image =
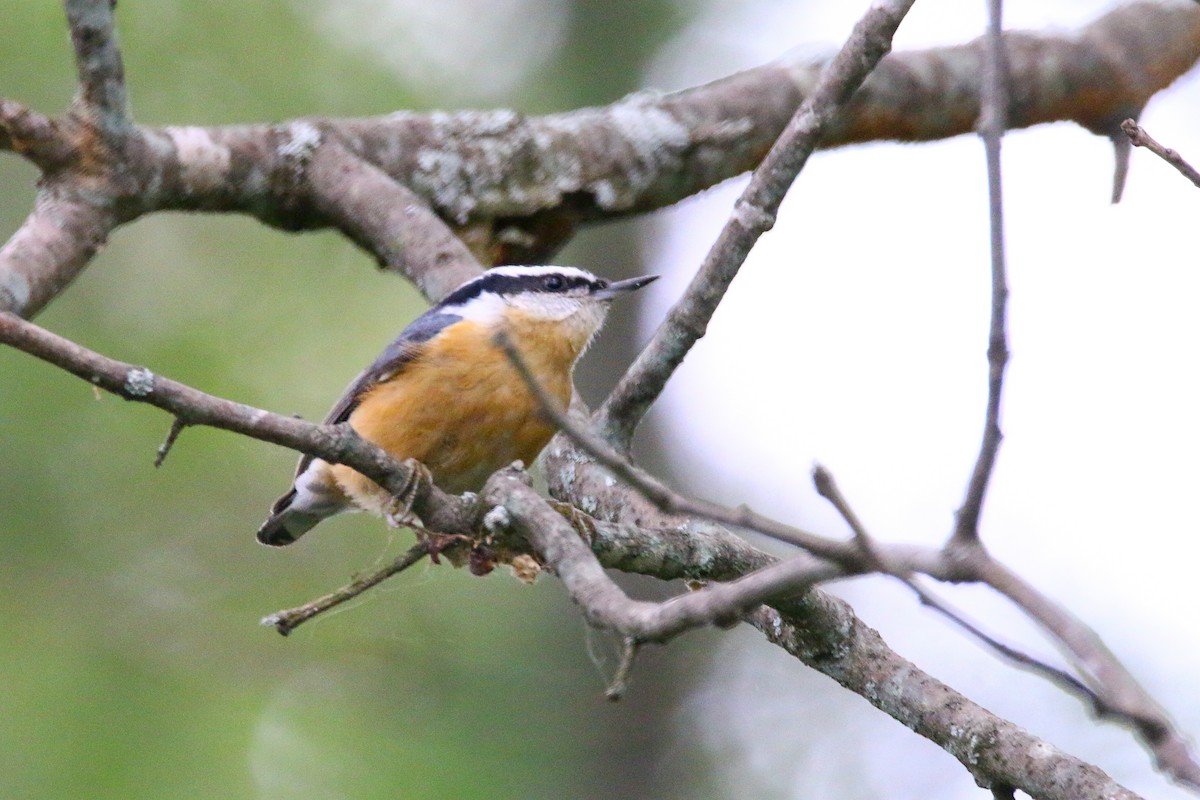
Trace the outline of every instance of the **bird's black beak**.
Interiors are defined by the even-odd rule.
[[[592,295],[595,299],[609,300],[621,295],[641,288],[658,279],[659,275],[648,275],[610,283],[604,288],[595,291]]]

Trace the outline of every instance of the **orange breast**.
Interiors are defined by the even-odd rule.
[[[453,493],[479,489],[491,473],[517,459],[531,464],[552,436],[556,429],[541,418],[537,402],[484,326],[467,321],[456,323],[430,342],[422,356],[403,369],[396,377],[368,390],[349,419],[352,428],[399,459],[414,458],[426,464],[440,488]],[[569,402],[572,388],[571,375],[577,351],[554,341],[542,341],[548,332],[532,324],[513,329],[510,334],[544,388],[564,406]],[[346,467],[334,467],[338,483],[358,505],[378,512],[390,499],[377,485]]]

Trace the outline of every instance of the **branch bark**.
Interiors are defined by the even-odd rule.
[[[974,760],[973,774],[1019,787],[1036,797],[1068,797],[1061,788],[1083,780],[1110,787],[1117,797],[1130,797],[1095,768],[1056,753],[1058,772],[1027,778],[1009,762],[1008,750],[1000,750],[998,772],[974,771],[990,762],[974,749],[981,743],[961,742],[961,716],[937,713],[946,696],[971,713],[977,708],[989,731],[994,718],[888,649],[874,632],[859,623],[847,605],[814,590],[795,596],[820,580],[874,569],[854,542],[848,543],[843,561],[824,561],[802,554],[780,564],[719,527],[693,519],[674,519],[645,512],[640,522],[584,520],[584,526],[603,565],[661,577],[728,581],[659,605],[630,601],[611,582],[569,525],[523,482],[502,471],[483,490],[487,502],[504,506],[514,523],[561,578],[590,620],[636,641],[662,641],[692,627],[735,620],[741,612],[775,596],[796,599],[771,601],[782,615],[778,620],[753,610],[748,618],[801,660],[862,694],[872,703],[960,757]],[[143,367],[113,361],[10,314],[0,313],[0,341],[37,356],[126,399],[152,404],[191,424],[217,427],[349,465],[396,492],[410,483],[409,469],[343,426],[320,426],[214,397],[157,375]],[[414,501],[414,510],[439,531],[478,535],[483,507],[427,487]],[[873,552],[890,565],[946,577],[945,556],[937,551],[878,543]],[[576,455],[574,478],[582,488],[598,478],[627,511],[644,501]],[[893,671],[923,692],[915,698],[877,692],[868,668]],[[1072,639],[1091,634],[1076,621],[1061,617]],[[608,510],[612,501],[583,496],[583,506]],[[1025,589],[1016,578],[1007,584],[1007,593]],[[1184,740],[1172,731],[1171,746]],[[1032,747],[1038,739],[1018,739]],[[995,729],[1008,732],[1009,722]],[[1026,767],[1036,773],[1036,761]]]
[[[334,226],[436,298],[480,268],[475,256],[438,218],[450,220],[459,233],[483,231],[476,249],[488,263],[551,251],[579,224],[663,206],[755,165],[786,123],[785,139],[771,152],[691,294],[698,312],[674,324],[671,347],[641,361],[605,417],[614,440],[625,445],[639,417],[703,327],[758,233],[770,226],[776,205],[823,130],[825,147],[880,138],[925,140],[973,130],[981,108],[976,86],[981,44],[901,54],[885,59],[835,123],[832,111],[849,96],[868,64],[836,59],[828,74],[845,67],[844,82],[815,82],[825,62],[782,61],[682,93],[628,98],[610,107],[528,119],[508,111],[421,115],[403,113],[370,120],[298,120],[283,124],[208,128],[138,128],[130,119],[109,0],[66,0],[81,87],[69,114],[47,118],[0,99],[0,148],[22,153],[45,172],[34,213],[0,252],[0,308],[31,315],[57,294],[88,261],[114,227],[148,212],[170,209],[243,212],[287,230]],[[606,518],[587,522],[591,552],[556,511],[512,474],[496,475],[485,490],[559,575],[591,621],[624,633],[632,657],[637,641],[664,640],[688,628],[745,617],[781,646],[953,753],[981,783],[1004,793],[1016,786],[1036,797],[1076,797],[1081,788],[1108,796],[1133,797],[1102,774],[994,717],[895,654],[843,604],[809,588],[822,580],[888,566],[958,579],[965,568],[940,551],[808,541],[822,557],[802,553],[779,565],[703,519],[672,517],[619,484],[583,454],[561,441],[553,446],[548,469],[555,494]],[[1010,33],[1004,43],[1020,94],[1007,108],[1012,127],[1068,117],[1106,136],[1200,55],[1200,9],[1189,6],[1133,3],[1103,17],[1072,38]],[[343,426],[316,426],[207,395],[133,365],[112,361],[2,312],[0,339],[128,399],[152,403],[174,415],[175,425],[208,424],[348,464],[388,488],[408,485],[408,469]],[[1090,671],[1108,711],[1133,718],[1167,770],[1195,784],[1196,771],[1183,739],[1091,633],[993,562],[974,576],[1006,593],[1046,625]],[[609,582],[593,552],[607,565],[669,577],[732,580],[660,605],[631,601]],[[438,531],[477,531],[479,508],[431,489],[415,500],[416,513]],[[730,516],[768,529],[788,527],[750,515]],[[892,15],[912,1],[894,0]]]
[[[696,88],[664,95],[637,94],[609,106],[531,118],[507,110],[422,114],[403,112],[370,119],[308,119],[279,124],[218,127],[147,127],[130,124],[108,0],[70,0],[68,5],[82,85],[69,115],[56,119],[27,114],[9,100],[0,100],[0,147],[18,152],[60,180],[60,195],[104,210],[116,225],[158,210],[241,212],[288,231],[336,226],[372,251],[380,263],[402,271],[412,264],[397,260],[396,242],[365,235],[345,210],[316,204],[296,165],[314,141],[333,142],[417,195],[460,234],[471,230],[474,251],[487,263],[528,263],[549,257],[581,222],[602,220],[663,207],[755,166],[814,87],[825,60],[787,58]],[[1012,99],[1008,117],[1011,128],[1069,119],[1106,136],[1200,58],[1200,9],[1193,3],[1136,2],[1117,8],[1072,35],[1005,34],[1006,53],[1019,94]],[[825,147],[875,140],[927,141],[973,131],[980,107],[977,83],[983,45],[973,44],[893,54],[886,58],[824,138]],[[34,315],[88,261],[48,251],[24,256],[26,262],[44,265],[48,275],[22,273],[29,291],[0,294],[0,310]],[[11,247],[0,254],[0,285],[18,284],[6,275],[14,270]],[[429,282],[431,299],[453,281]]]

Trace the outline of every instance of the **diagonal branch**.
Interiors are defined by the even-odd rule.
[[[98,123],[105,136],[115,136],[130,130],[133,124],[129,112],[123,65],[114,25],[115,0],[66,0],[65,7],[76,59],[79,86],[75,105]]]
[[[10,99],[0,98],[0,149],[14,152],[27,159],[44,172],[55,170],[71,160],[72,148],[60,133],[58,121]]]
[[[117,223],[110,210],[90,203],[65,191],[57,184],[50,184],[39,189],[34,209],[21,226],[0,249],[0,312],[12,311],[23,316],[32,316],[73,281],[102,246]]]
[[[1081,761],[1014,724],[991,713],[891,650],[876,631],[855,618],[840,600],[822,594],[803,607],[759,608],[746,619],[771,642],[823,673],[922,736],[938,744],[957,759],[982,786],[1000,785],[1015,786],[1037,800],[1079,800],[1083,798],[1111,798],[1115,800],[1136,800],[1139,796],[1118,784],[1100,769]],[[814,642],[813,629],[827,633],[828,640]]]
[[[1132,119],[1127,119],[1121,123],[1121,130],[1125,135],[1126,141],[1137,147],[1145,147],[1172,166],[1196,186],[1200,188],[1200,172],[1190,164],[1176,151],[1161,144],[1152,137]]]
[[[357,577],[347,585],[321,597],[297,607],[280,611],[265,617],[260,621],[263,625],[274,627],[280,634],[287,636],[301,624],[360,595],[374,586],[416,564],[431,551],[425,541],[420,541],[384,567],[362,576]]]
[[[819,494],[831,503],[854,533],[856,541],[874,570],[895,577],[913,591],[923,605],[936,611],[960,628],[1010,662],[1038,674],[1067,691],[1082,697],[1090,702],[1094,711],[1102,706],[1095,692],[1071,674],[1041,661],[987,634],[918,583],[905,563],[892,561],[881,555],[877,546],[838,487],[831,473],[819,464],[813,471],[813,480]]]
[[[687,289],[597,413],[598,424],[604,437],[621,450],[628,449],[635,427],[695,342],[705,334],[710,318],[759,237],[773,226],[778,209],[787,191],[845,104],[891,47],[891,39],[914,0],[893,0],[875,5],[855,27],[847,42],[823,72],[815,89],[792,118],[752,176],[749,184],[735,205],[735,211],[719,235]]]
[[[854,547],[795,527],[786,525],[757,513],[745,506],[733,509],[676,493],[655,477],[637,468],[604,439],[573,419],[556,406],[555,401],[538,381],[521,354],[506,334],[500,333],[494,339],[537,400],[542,414],[590,456],[659,509],[669,514],[687,514],[749,530],[801,547],[813,554],[840,564],[858,564],[859,554]]]
[[[465,245],[428,207],[423,199],[372,164],[347,150],[337,141],[320,142],[318,130],[312,128],[313,141],[311,163],[307,165],[308,188],[317,211],[365,250],[374,253],[382,266],[401,272],[411,279],[427,297],[438,299],[481,272],[480,265]]]
[[[526,509],[522,529],[558,574],[589,621],[638,641],[661,641],[696,625],[720,619],[723,614],[837,577],[878,572],[899,578],[926,604],[946,616],[1007,659],[1042,676],[1086,701],[1096,714],[1130,725],[1150,748],[1160,768],[1183,783],[1194,783],[1200,771],[1184,738],[1162,710],[1086,624],[1068,614],[993,559],[981,545],[935,550],[875,543],[844,499],[830,474],[818,465],[813,474],[819,493],[833,504],[854,532],[854,542],[847,544],[826,539],[751,512],[744,507],[734,510],[679,495],[640,470],[604,441],[561,411],[539,383],[507,335],[495,339],[539,403],[543,414],[600,466],[662,511],[692,515],[679,526],[688,539],[697,536],[696,519],[736,525],[804,548],[825,562],[793,559],[769,567],[754,565],[732,583],[705,590],[673,602],[690,605],[666,616],[646,605],[634,606],[607,577],[587,548],[565,541],[551,529],[534,534],[531,514],[541,513],[539,525],[546,529],[549,512]],[[999,590],[1048,631],[1072,657],[1072,663],[1089,678],[1087,684],[992,638],[944,605],[911,578],[914,571],[947,581],[978,581]],[[571,458],[575,481],[586,462]],[[581,505],[598,505],[597,498],[583,493]],[[653,523],[638,514],[640,525]],[[520,519],[522,512],[505,506]]]
[[[1131,725],[1155,758],[1158,768],[1182,784],[1200,790],[1200,765],[1193,754],[1191,745],[1161,708],[1113,654],[1094,631],[1068,611],[1047,597],[1001,563],[988,558],[977,562],[975,579],[989,586],[1010,599],[1063,646],[1098,698],[1095,711],[1100,715],[1118,719]]]

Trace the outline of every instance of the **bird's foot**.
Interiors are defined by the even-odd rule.
[[[390,526],[396,528],[404,527],[419,528],[422,520],[413,512],[413,506],[417,499],[433,485],[432,475],[427,467],[413,459],[405,459],[403,463],[409,470],[409,474],[403,486],[391,498],[384,515],[385,519]]]

